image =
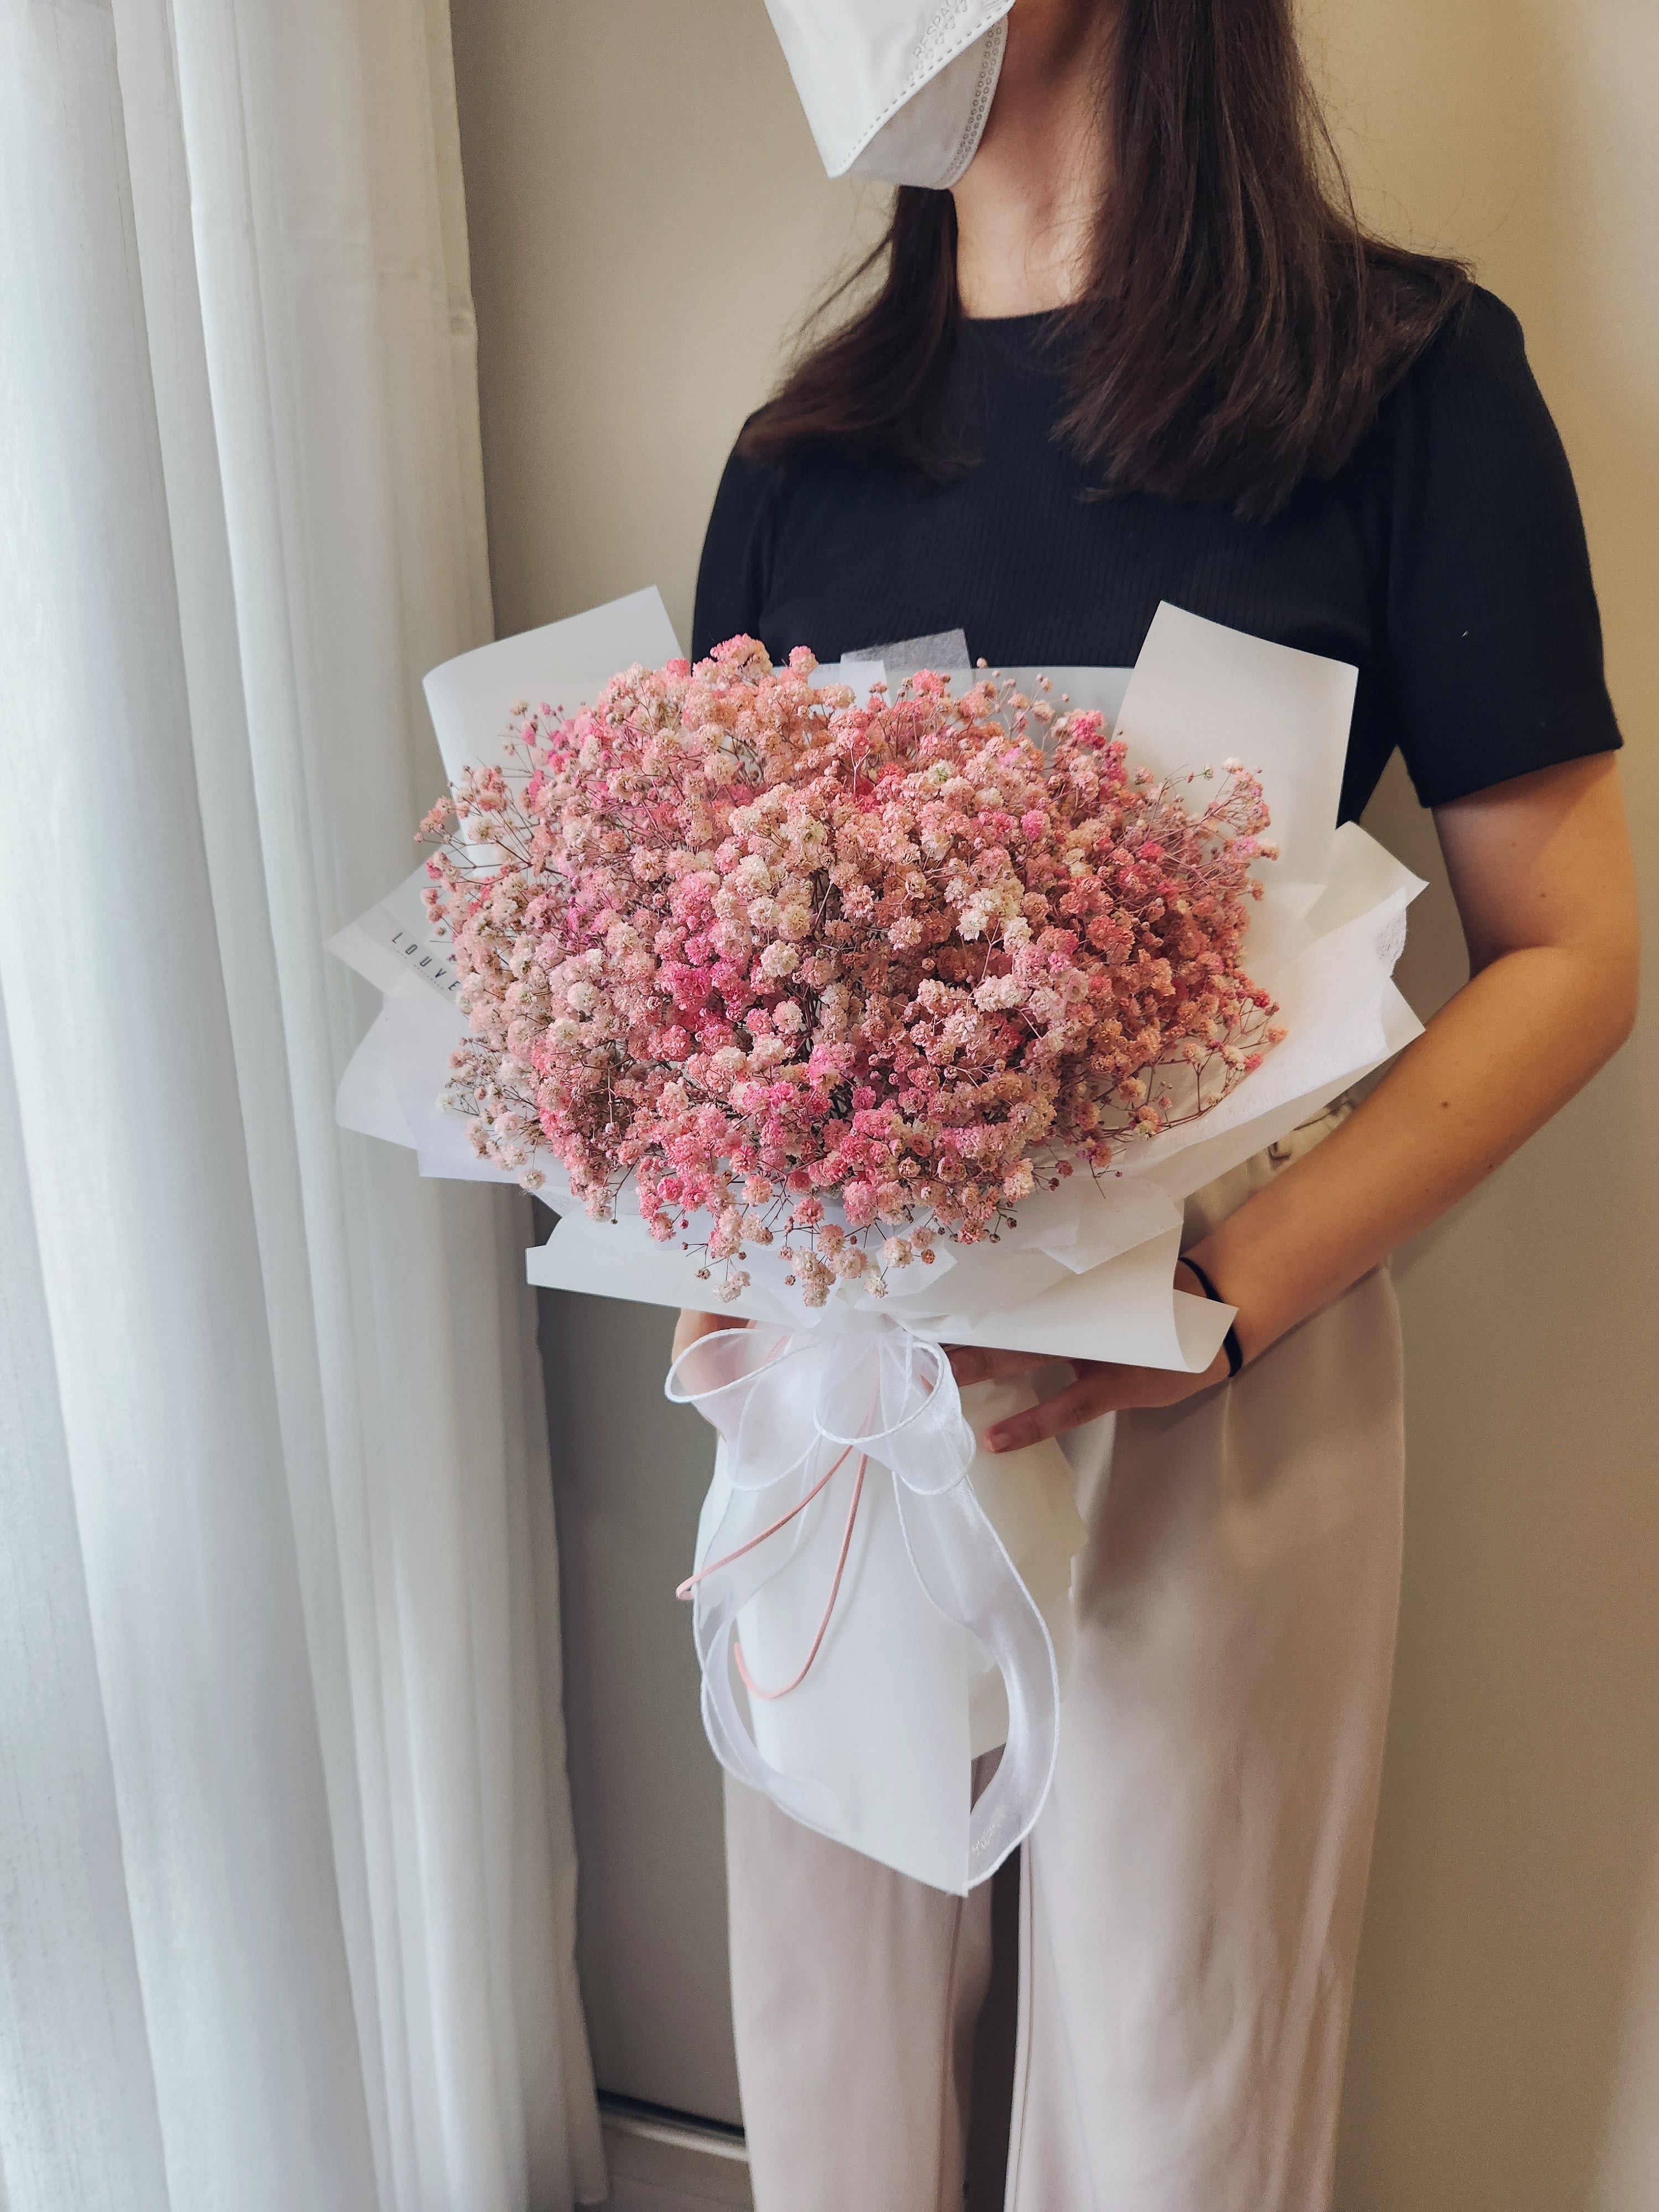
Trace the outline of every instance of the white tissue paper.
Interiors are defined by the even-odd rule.
[[[1007,1457],[979,1452],[976,1436],[1032,1395],[1025,1383],[957,1390],[938,1346],[969,1344],[1201,1371],[1212,1362],[1233,1310],[1173,1288],[1186,1196],[1293,1129],[1408,1042],[1421,1028],[1391,981],[1419,881],[1358,827],[1335,821],[1356,676],[1347,666],[1241,634],[1164,605],[1133,669],[1004,670],[1029,691],[1041,672],[1078,708],[1097,708],[1127,742],[1130,763],[1173,776],[1237,756],[1261,773],[1280,859],[1264,867],[1244,964],[1279,1003],[1286,1038],[1209,1112],[1124,1151],[1120,1171],[1033,1193],[996,1246],[939,1246],[934,1267],[890,1272],[884,1300],[848,1280],[817,1311],[805,1307],[774,1252],[750,1248],[748,1289],[723,1310],[754,1326],[704,1339],[676,1364],[669,1395],[699,1406],[722,1437],[697,1539],[697,1569],[739,1553],[694,1590],[706,1727],[722,1763],[805,1823],[917,1878],[957,1894],[988,1876],[1030,1831],[1047,1790],[1070,1650],[1069,1572],[1084,1534],[1064,1456],[1052,1443]],[[422,1174],[510,1181],[471,1152],[465,1119],[439,1108],[449,1052],[464,1031],[454,972],[419,902],[423,868],[331,942],[331,949],[381,989],[384,1007],[343,1079],[337,1114],[343,1125],[416,1148]],[[575,708],[624,665],[663,664],[679,652],[659,596],[651,591],[463,656],[431,672],[425,687],[447,775],[498,761],[510,705],[521,698]],[[625,1196],[614,1224],[592,1221],[550,1158],[541,1197],[561,1217],[555,1234],[527,1256],[532,1283],[675,1307],[709,1305],[696,1255],[657,1245]],[[860,688],[953,653],[969,678],[960,636],[888,648],[821,672]],[[997,1776],[970,1807],[970,1760],[1001,1743]],[[791,1682],[823,1628],[813,1663],[785,1697],[750,1695],[733,1667],[762,1691]],[[847,1516],[860,1460],[866,1467],[855,1519]]]

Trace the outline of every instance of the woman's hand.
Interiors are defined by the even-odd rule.
[[[984,1446],[994,1454],[1015,1450],[1062,1434],[1105,1414],[1139,1407],[1168,1407],[1226,1379],[1229,1364],[1224,1350],[1200,1374],[1099,1361],[1069,1360],[1075,1379],[1064,1392],[994,1425],[985,1435]],[[1052,1363],[1039,1354],[956,1346],[948,1349],[953,1373],[959,1387],[1024,1375]],[[1202,1287],[1194,1277],[1180,1286],[1202,1296]]]
[[[745,1327],[747,1323],[741,1317],[729,1314],[719,1315],[682,1308],[674,1334],[672,1358],[676,1358],[692,1344],[707,1334],[726,1329]]]

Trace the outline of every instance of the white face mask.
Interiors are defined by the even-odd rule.
[[[994,94],[1006,36],[1006,18],[1015,0],[766,0],[827,172],[832,178],[851,173],[896,183],[944,189],[962,176],[977,148]]]

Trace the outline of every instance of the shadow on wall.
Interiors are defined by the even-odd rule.
[[[1651,2212],[1659,2201],[1659,1396],[1651,1263],[1659,1243],[1655,1018],[1650,1010],[1635,1041],[1554,1126],[1395,1263],[1407,1335],[1409,1453],[1407,1574],[1395,1698],[1344,2113],[1338,2201],[1346,2212]],[[1656,163],[1642,148],[1631,90],[1659,65],[1655,26],[1621,4],[1568,11],[1511,4],[1375,11],[1337,0],[1324,11],[1334,40],[1376,43],[1365,73],[1381,90],[1355,167],[1428,176],[1443,198],[1439,234],[1463,241],[1527,325],[1533,359],[1572,454],[1585,506],[1627,751],[1626,790],[1650,883],[1659,820],[1652,611],[1659,585],[1659,397],[1650,367],[1659,330],[1659,274],[1649,236]],[[1401,980],[1423,1013],[1462,981],[1462,941],[1431,831],[1396,762],[1368,817],[1373,831],[1430,880]],[[1499,163],[1498,188],[1475,178],[1487,149]],[[1407,82],[1401,56],[1433,57]]]

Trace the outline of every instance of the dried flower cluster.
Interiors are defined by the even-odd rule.
[[[429,866],[428,910],[452,934],[471,1035],[454,1056],[447,1103],[472,1115],[476,1151],[538,1186],[538,1147],[556,1155],[592,1214],[606,1218],[630,1176],[650,1231],[722,1265],[724,1297],[745,1288],[747,1247],[779,1244],[809,1304],[822,1304],[836,1281],[928,1260],[939,1236],[973,1244],[1006,1227],[1036,1182],[1108,1166],[1120,1146],[1213,1105],[1277,1038],[1272,1003],[1241,967],[1255,859],[1273,857],[1261,784],[1233,761],[1201,800],[1128,764],[1100,718],[985,678],[954,697],[947,678],[917,675],[896,699],[811,682],[817,662],[802,649],[775,671],[758,643],[738,637],[702,663],[630,669],[574,716],[518,707],[506,766],[470,772],[421,826],[444,846]]]

